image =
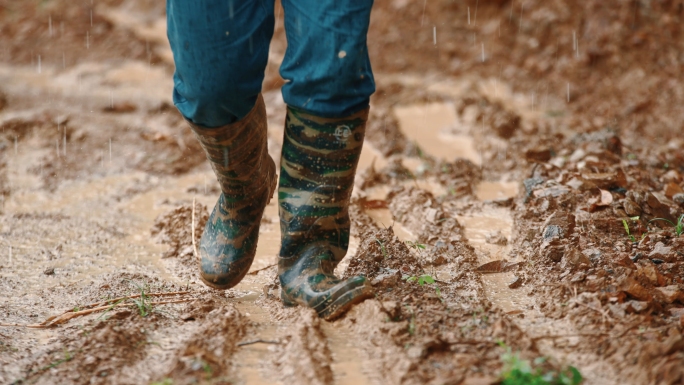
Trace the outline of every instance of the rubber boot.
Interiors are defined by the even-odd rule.
[[[334,276],[334,269],[346,254],[350,236],[350,223],[348,208],[356,170],[364,138],[368,109],[342,119],[332,119],[316,117],[290,107],[287,114],[282,151],[280,182],[278,194],[282,243],[279,257],[279,277],[281,285],[281,298],[286,306],[303,305],[314,309],[323,318],[332,319],[342,314],[353,305],[373,295],[370,283],[362,276],[341,280]]]
[[[216,289],[225,290],[238,284],[248,271],[254,259],[259,233],[259,228],[264,209],[272,197],[277,181],[274,162],[267,151],[267,128],[265,108],[263,98],[259,95],[257,102],[252,110],[242,119],[234,123],[218,128],[205,128],[192,124],[192,128],[205,152],[220,185],[222,192],[206,224],[199,244],[200,264],[200,277],[205,284]]]

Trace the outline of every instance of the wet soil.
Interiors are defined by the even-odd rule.
[[[353,194],[351,247],[336,273],[341,276],[366,275],[375,287],[376,297],[353,307],[348,314],[332,322],[320,320],[308,309],[282,307],[275,267],[280,237],[276,202],[268,204],[261,225],[258,252],[250,272],[238,286],[222,293],[199,282],[194,248],[220,189],[198,145],[171,102],[173,63],[166,40],[163,3],[149,1],[101,0],[89,3],[0,1],[0,246],[0,383],[63,384],[286,384],[499,384],[507,348],[529,361],[545,357],[540,369],[549,373],[573,365],[583,374],[585,384],[684,384],[684,237],[674,225],[684,212],[684,141],[681,137],[681,2],[526,1],[442,2],[376,1],[368,41],[378,89],[371,101],[371,118]],[[280,5],[264,86],[269,128],[269,152],[278,162],[285,109],[277,69],[286,48]]]

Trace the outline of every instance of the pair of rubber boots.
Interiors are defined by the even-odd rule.
[[[287,306],[301,305],[312,308],[323,318],[332,319],[342,314],[352,305],[372,296],[372,288],[364,276],[341,280],[334,276],[334,269],[347,252],[350,235],[350,223],[348,208],[356,169],[364,138],[368,109],[342,119],[333,119],[317,117],[288,107],[281,158],[281,169],[278,196],[281,233],[281,245],[278,268],[283,303]],[[267,151],[267,128],[265,106],[260,94],[254,108],[240,121],[218,128],[207,128],[191,125],[210,162],[223,191],[206,224],[199,246],[201,280],[214,289],[228,289],[238,284],[250,268],[255,255],[262,215],[276,188],[276,172],[274,162]]]

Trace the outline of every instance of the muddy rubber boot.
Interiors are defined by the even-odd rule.
[[[205,284],[216,289],[225,290],[238,284],[250,268],[255,255],[261,219],[265,208],[272,196],[277,182],[274,162],[267,151],[267,128],[265,107],[262,96],[259,95],[256,105],[244,118],[234,123],[218,128],[205,128],[190,124],[205,152],[220,185],[222,192],[205,226],[199,245],[200,263],[200,277]]]
[[[366,278],[361,276],[343,280],[334,277],[334,269],[347,252],[350,235],[350,223],[348,207],[353,186],[355,173],[364,138],[368,109],[342,119],[332,119],[316,117],[288,107],[282,151],[280,183],[278,193],[282,243],[279,258],[279,275],[281,286],[281,298],[286,306],[303,305],[314,309],[323,318],[332,319],[347,311],[352,305],[373,296],[372,289]]]

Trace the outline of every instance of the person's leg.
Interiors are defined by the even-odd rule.
[[[247,115],[254,106],[261,88],[268,57],[269,45],[274,29],[273,0],[167,0],[167,33],[173,54],[175,65],[173,100],[176,106],[187,120],[202,127],[220,127],[240,119]]]
[[[189,123],[204,150],[221,186],[222,192],[205,226],[199,245],[200,277],[205,284],[216,289],[226,289],[234,286],[246,275],[255,255],[261,217],[276,185],[275,165],[267,151],[267,132],[265,107],[260,93],[274,21],[273,14],[273,0],[167,0],[168,32],[176,66],[174,94],[174,101],[179,110]]]
[[[288,45],[280,70],[280,74],[286,82],[282,88],[284,101],[288,106],[300,109],[316,116],[337,118],[348,116],[368,107],[370,95],[376,90],[366,44],[366,39],[373,0],[342,1],[330,0],[282,0],[285,18],[285,26]]]
[[[288,47],[281,70],[282,76],[289,81],[283,88],[284,99],[288,105],[281,160],[281,171],[278,197],[282,237],[279,265],[282,299],[286,305],[300,304],[315,309],[321,317],[330,319],[340,315],[352,305],[372,295],[370,284],[363,276],[342,280],[334,277],[334,268],[346,254],[349,242],[350,224],[348,209],[356,169],[364,138],[369,98],[375,89],[366,48],[366,35],[372,1],[338,2],[331,0],[283,0]]]

